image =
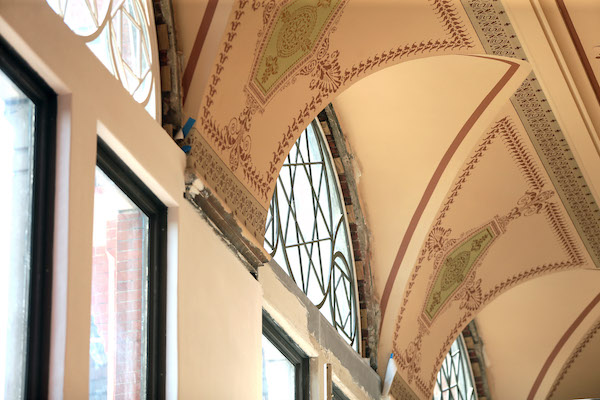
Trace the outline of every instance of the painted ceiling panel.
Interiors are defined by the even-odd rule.
[[[344,133],[352,147],[360,168],[360,192],[374,240],[372,245],[376,292],[380,298],[402,238],[429,183],[456,137],[475,110],[508,69],[505,64],[481,58],[458,56],[445,56],[400,64],[372,75],[357,83],[337,97],[333,103]],[[460,150],[463,158],[503,104],[499,102],[495,107],[488,107],[487,122],[481,120],[480,129],[472,129]],[[451,178],[458,170],[460,163],[447,167]],[[460,92],[461,101],[455,101]]]
[[[481,310],[485,314],[494,299],[510,298],[516,285],[557,272],[600,266],[600,211],[535,74],[528,71],[527,56],[500,0],[442,0],[397,2],[362,0],[235,0],[217,54],[202,95],[193,86],[194,99],[185,109],[200,122],[186,141],[192,148],[188,161],[189,171],[215,193],[260,246],[267,208],[279,169],[292,144],[317,113],[333,100],[361,172],[359,190],[373,237],[372,260],[376,293],[380,297],[383,322],[379,344],[380,373],[392,350],[399,369],[392,390],[396,398],[429,398],[439,365],[456,336]],[[506,360],[495,356],[492,378],[504,383],[511,374]],[[530,360],[526,382],[530,382],[544,357],[540,350]],[[553,343],[557,330],[539,342]],[[529,1],[524,7],[533,14]]]
[[[394,11],[398,3],[386,2],[377,7],[366,1],[325,1],[311,2],[298,0],[277,2],[240,1],[235,4],[198,114],[200,134],[190,135],[191,150],[189,166],[203,179],[235,210],[241,208],[249,211],[235,215],[257,238],[263,235],[266,212],[276,177],[284,158],[294,141],[309,122],[337,93],[371,73],[402,61],[436,55],[480,52],[472,28],[465,24],[466,16],[458,1],[436,0],[417,7],[414,13],[394,12],[393,23],[381,32],[382,22],[390,22],[390,10]],[[259,97],[252,88],[257,76],[261,79],[277,76],[277,82]],[[352,19],[364,14],[367,7],[371,16],[357,25],[344,23],[346,17]],[[200,163],[199,154],[212,154],[210,165]],[[285,46],[295,49],[306,56],[288,55]],[[223,176],[213,171],[230,171]],[[287,43],[283,48],[276,43]],[[254,62],[264,58],[264,63]]]
[[[590,262],[564,209],[515,112],[509,108],[492,126],[466,163],[436,220],[408,282],[395,320],[393,351],[402,377],[419,397],[428,397],[439,366],[454,339],[468,322],[491,300],[518,284],[546,273],[575,268]]]
[[[487,363],[486,369],[493,398],[502,399],[524,399],[528,397],[536,378],[553,349],[570,325],[598,292],[600,285],[600,275],[595,271],[577,269],[548,275],[527,282],[500,296],[479,313],[476,320],[480,335],[484,343]],[[548,371],[548,378],[553,381],[557,371]],[[557,358],[556,362],[561,364],[566,360]],[[537,398],[544,398],[542,389]],[[567,350],[569,354],[577,341]],[[558,398],[568,398],[564,395]]]

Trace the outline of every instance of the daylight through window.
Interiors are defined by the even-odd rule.
[[[344,206],[329,151],[317,122],[313,122],[302,134],[292,148],[285,161],[279,175],[267,219],[265,239],[265,247],[346,341],[358,351],[360,342],[356,308],[357,300],[353,261]]]
[[[154,25],[151,7],[148,6],[147,0],[47,0],[48,3],[73,32],[85,38],[88,46],[109,71],[117,78],[136,101],[144,105],[147,111],[154,117],[158,116],[156,96],[157,86],[153,63],[156,54],[153,30]]]
[[[444,361],[435,381],[433,400],[477,400],[476,396],[468,354],[464,345],[462,336],[461,334],[452,345]]]

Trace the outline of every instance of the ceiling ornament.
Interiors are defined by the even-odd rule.
[[[600,269],[600,210],[586,182],[564,135],[534,73],[531,73],[516,92],[511,101],[521,120],[540,158],[572,220],[596,267]],[[495,55],[528,60],[500,0],[461,0],[464,7],[487,53]]]
[[[300,0],[275,1],[271,0],[238,0],[234,5],[220,51],[207,85],[198,118],[201,128],[186,139],[192,148],[188,160],[188,167],[208,184],[228,204],[260,204],[260,219],[253,215],[239,218],[249,231],[262,242],[268,204],[283,160],[301,132],[334,95],[364,76],[390,65],[407,59],[445,54],[465,54],[475,46],[470,32],[465,26],[458,0],[428,0],[436,23],[441,25],[445,35],[439,38],[425,38],[417,42],[401,44],[346,65],[341,62],[342,49],[333,46],[333,36],[348,0],[321,0],[310,5]],[[296,83],[307,86],[310,91],[310,99],[297,111],[278,141],[269,142],[271,156],[265,164],[255,162],[256,150],[253,143],[261,134],[251,131],[256,112],[264,113],[273,97],[283,90]],[[232,107],[224,103],[214,106],[221,90],[226,90],[232,96],[231,87],[238,76],[225,75],[233,59],[245,51],[239,47],[240,33],[247,22],[251,25],[258,15],[262,22],[256,32],[257,38],[253,63],[246,80],[237,96],[245,96],[244,106],[228,118],[216,117],[225,110],[229,114]],[[235,193],[247,199],[229,199],[222,179],[216,179],[205,171],[206,164],[199,161],[200,153],[194,146],[209,145],[217,156],[208,170],[220,170],[225,166],[224,172],[240,183],[233,186],[244,188],[243,193]],[[193,142],[192,135],[203,135],[204,141]],[[247,210],[258,211],[253,207],[236,213],[238,215]],[[228,87],[223,85],[226,78]]]
[[[450,346],[463,327],[471,320],[482,307],[506,290],[523,281],[549,272],[582,266],[585,260],[571,233],[573,229],[564,216],[565,212],[556,202],[558,198],[542,171],[540,163],[532,153],[510,117],[504,117],[492,127],[466,162],[447,197],[420,252],[417,263],[409,278],[396,322],[393,343],[394,358],[398,367],[397,379],[404,379],[424,396],[430,396],[437,372]],[[456,204],[460,194],[497,140],[502,139],[504,152],[520,172],[527,188],[512,208],[494,217],[479,227],[466,232],[457,238],[452,236],[452,229],[444,227],[446,218]],[[539,265],[533,268],[518,266],[513,267],[514,275],[500,275],[500,280],[494,279],[482,265],[486,255],[500,238],[510,233],[509,225],[522,218],[530,217],[536,215],[543,216],[548,228],[561,245],[565,259],[561,261]],[[423,349],[427,340],[427,346],[443,343],[432,364],[423,359]],[[437,318],[445,313],[457,314],[450,327],[443,327],[449,323],[447,319],[438,324]],[[412,341],[405,340],[409,330],[404,326],[415,326]],[[445,338],[433,339],[432,334],[435,330],[438,336],[442,331]],[[406,315],[411,315],[407,324],[403,323]]]
[[[278,18],[262,18],[266,23],[260,31],[254,61],[248,83],[245,89],[249,94],[254,96],[262,109],[279,89],[290,83],[290,79],[300,72],[303,76],[321,69],[320,80],[324,87],[328,86],[334,88],[339,87],[339,81],[333,81],[335,67],[331,67],[334,59],[322,60],[329,46],[328,36],[332,32],[348,0],[338,0],[320,1],[312,6],[301,0],[278,2],[272,1],[265,5],[265,11],[272,15],[278,15]],[[322,68],[315,68],[320,64]],[[337,70],[339,77],[339,64]],[[328,82],[334,82],[338,85],[332,84]]]

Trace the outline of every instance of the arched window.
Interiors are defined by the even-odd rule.
[[[149,114],[155,118],[160,115],[158,111],[157,93],[158,89],[155,58],[157,54],[155,27],[152,10],[147,0],[47,0],[48,3],[74,33],[85,38],[88,46],[109,71],[117,78],[136,101],[144,105]]]
[[[465,347],[463,338],[461,334],[452,345],[450,351],[446,356],[436,378],[433,400],[476,400],[477,398],[469,357]]]
[[[265,241],[265,247],[346,341],[358,351],[360,342],[357,312],[357,297],[353,258],[345,209],[328,146],[323,137],[318,121],[314,121],[302,134],[290,151],[280,172],[267,218]]]

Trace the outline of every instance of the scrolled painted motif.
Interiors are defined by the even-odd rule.
[[[234,6],[221,49],[217,56],[215,69],[209,79],[199,117],[202,131],[211,147],[218,149],[221,158],[230,160],[226,162],[233,174],[238,173],[239,178],[247,188],[246,197],[253,197],[264,204],[268,201],[280,164],[299,132],[322,107],[329,97],[354,81],[375,70],[396,62],[425,54],[473,48],[474,44],[460,16],[454,0],[429,0],[429,4],[446,33],[445,37],[400,45],[385,52],[373,55],[353,65],[343,67],[339,62],[340,54],[337,49],[331,49],[331,37],[349,0],[320,0],[316,2],[317,18],[316,26],[311,29],[313,19],[304,11],[298,21],[294,20],[295,10],[307,4],[296,0],[279,2],[271,0],[238,0]],[[247,100],[244,109],[233,115],[239,122],[239,130],[232,130],[229,124],[214,120],[213,109],[216,95],[244,17],[251,12],[261,12],[263,25],[258,32],[254,66],[244,90]],[[302,76],[309,77],[308,87],[314,92],[311,99],[297,112],[273,150],[273,155],[264,169],[255,165],[252,155],[252,143],[248,138],[254,113],[264,111],[264,106],[277,91],[295,82]],[[275,45],[269,46],[269,40],[282,43],[280,51],[285,56],[296,48],[296,52],[286,57],[279,57]],[[258,89],[257,85],[265,85],[266,91]],[[286,39],[276,39],[283,32]],[[196,158],[193,148],[190,157]],[[249,227],[253,232],[257,227]]]
[[[584,257],[570,233],[563,215],[555,201],[557,197],[554,190],[550,190],[537,163],[527,148],[510,118],[506,117],[498,121],[484,137],[460,173],[437,217],[417,260],[417,264],[409,279],[397,320],[393,342],[394,354],[398,354],[398,366],[413,385],[424,395],[431,393],[439,368],[450,347],[464,325],[470,321],[478,310],[502,292],[522,281],[545,273],[579,266],[584,263]],[[443,226],[444,218],[456,200],[458,195],[491,145],[500,137],[506,150],[516,164],[529,188],[515,202],[515,206],[480,227],[453,238],[452,230]],[[518,219],[530,217],[542,213],[563,247],[568,260],[537,266],[507,279],[490,288],[484,288],[478,271],[486,252],[495,240],[487,242],[488,238],[494,238],[506,234],[510,224]],[[458,307],[463,313],[448,334],[439,351],[429,377],[423,377],[423,366],[414,364],[421,359],[415,352],[419,350],[425,337],[429,335],[428,330],[440,313],[454,302],[458,302]],[[426,300],[422,306],[422,312],[416,322],[421,327],[413,340],[403,347],[399,346],[398,334],[406,308],[411,298],[412,288],[425,262],[433,263],[432,269],[434,273],[428,285]]]
[[[549,175],[579,234],[590,254],[597,268],[600,268],[600,210],[589,189],[566,139],[542,90],[533,72],[523,83],[510,100],[519,115],[536,150]],[[502,56],[527,60],[525,52],[501,3],[494,0],[461,0],[466,12],[476,30],[487,53]]]

